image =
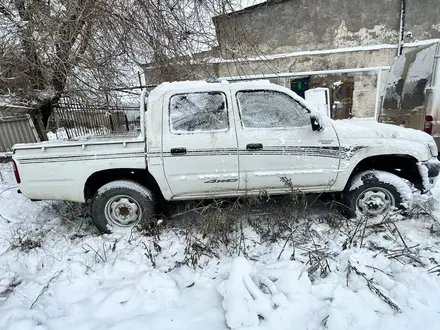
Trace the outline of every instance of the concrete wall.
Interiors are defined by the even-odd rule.
[[[358,74],[354,76],[356,78],[354,79],[355,87],[353,93],[353,112],[356,117],[373,117],[375,112],[376,98],[376,91],[377,75],[376,72],[368,74]]]
[[[418,0],[414,1],[407,0],[406,30],[412,32],[412,38],[415,40],[420,40],[440,38],[440,0]]]
[[[400,15],[401,0],[287,0],[267,2],[253,8],[214,18],[214,22],[221,51],[224,57],[240,57],[244,55],[274,54],[287,52],[362,46],[382,44],[397,44],[399,39]],[[438,0],[418,0],[416,1],[407,1],[406,24],[408,30],[412,32],[414,39],[419,40],[435,38],[440,38],[440,25],[439,10],[440,4]]]
[[[398,38],[400,11],[400,0],[303,0],[288,0],[279,2],[265,4],[250,10],[245,10],[220,17],[214,18],[219,44],[225,56],[231,56],[235,54],[272,54],[303,50],[329,49],[387,43],[396,43]]]

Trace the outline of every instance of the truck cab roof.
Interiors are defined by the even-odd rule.
[[[255,89],[256,86],[264,88],[264,87],[279,86],[272,83],[268,80],[262,80],[239,82],[235,82],[231,83],[225,80],[220,82],[193,81],[165,82],[159,85],[150,92],[149,98],[160,98],[162,95],[171,90],[174,92],[179,92],[179,90],[202,90],[219,88],[220,89],[230,85],[239,86],[242,88],[250,88]]]

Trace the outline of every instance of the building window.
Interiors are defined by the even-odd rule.
[[[236,93],[243,127],[250,128],[274,128],[297,127],[301,127],[310,125],[310,118],[306,109],[298,102],[286,94],[274,91],[266,90],[259,91],[244,91]]]
[[[309,88],[310,80],[309,76],[304,78],[300,78],[291,80],[291,90],[295,92],[298,95],[303,98],[305,98],[305,90],[306,92]]]
[[[176,134],[200,132],[206,132],[227,131],[229,127],[229,123],[226,97],[224,93],[220,92],[199,92],[195,93],[188,93],[175,95],[171,97],[169,107],[169,122],[171,132]]]

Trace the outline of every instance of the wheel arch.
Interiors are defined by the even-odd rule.
[[[86,201],[92,198],[98,190],[102,186],[113,181],[120,180],[130,180],[138,183],[150,189],[156,198],[163,198],[160,187],[155,179],[148,170],[133,169],[127,168],[120,168],[116,169],[108,169],[99,171],[94,173],[88,177],[85,183],[84,188],[84,198]]]
[[[347,189],[354,176],[364,171],[373,170],[378,170],[388,172],[396,175],[411,182],[415,187],[416,189],[420,190],[424,189],[422,185],[423,181],[417,165],[418,161],[415,157],[403,154],[394,154],[390,155],[380,155],[367,157],[359,161],[354,168],[349,176],[344,189],[345,190]]]

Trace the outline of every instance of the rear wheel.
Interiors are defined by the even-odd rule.
[[[123,180],[117,180],[109,183],[101,187],[93,197],[91,207],[93,221],[96,227],[103,233],[109,233],[124,230],[130,231],[134,226],[139,225],[147,224],[154,214],[154,202],[153,195],[149,189],[133,181]]]
[[[387,172],[374,170],[362,172],[356,175],[351,181],[344,193],[344,203],[347,208],[345,213],[350,217],[358,215],[364,215],[375,216],[388,214],[392,211],[406,212],[411,206],[413,198],[411,189],[407,183],[401,178],[393,174]]]

